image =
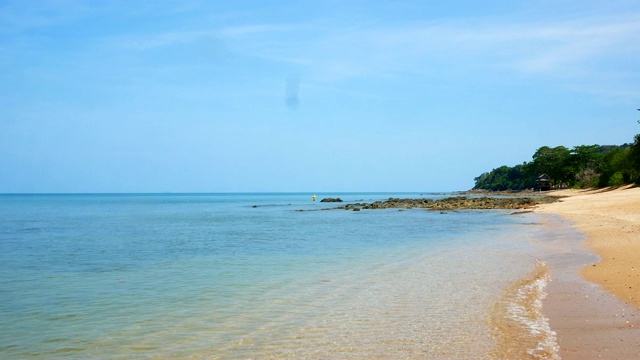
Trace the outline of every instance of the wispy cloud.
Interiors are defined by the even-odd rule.
[[[213,20],[197,17],[188,22],[173,22],[109,34],[90,42],[86,51],[104,54],[99,47],[105,47],[116,55],[149,51],[168,50],[177,45],[201,47],[206,50],[224,49],[226,53],[258,59],[292,68],[306,80],[318,83],[334,83],[357,78],[391,79],[406,76],[471,76],[480,72],[567,79],[580,77],[593,78],[596,72],[601,80],[604,74],[626,71],[636,74],[632,61],[620,60],[640,58],[640,43],[636,40],[640,31],[640,13],[626,13],[545,19],[518,17],[435,18],[428,21],[380,22],[372,21],[338,22],[330,18],[309,18],[281,22],[242,16],[231,17],[221,14]],[[101,13],[114,14],[114,8],[87,3],[47,2],[42,6],[10,1],[0,5],[0,33],[17,32],[36,27],[50,26]],[[195,11],[198,7],[192,3],[186,10],[169,1],[164,11]],[[0,44],[0,52],[9,53],[19,42]],[[141,10],[130,9],[131,17],[139,16]],[[143,9],[156,8],[144,3]]]
[[[340,27],[327,23],[299,29],[295,26],[273,25],[259,25],[230,28],[220,32],[236,51],[274,61],[281,61],[306,70],[310,77],[332,81],[360,77],[391,77],[409,73],[420,74],[435,74],[448,71],[461,74],[482,70],[511,73],[517,75],[557,78],[588,77],[595,72],[602,73],[621,71],[611,65],[623,58],[640,58],[640,43],[636,40],[640,30],[640,12],[599,17],[559,19],[549,21],[514,19],[458,19],[379,26],[374,24]]]
[[[215,32],[220,36],[227,38],[237,38],[245,36],[258,35],[267,35],[276,32],[296,31],[301,27],[298,25],[272,24],[253,24],[251,25],[244,25],[223,27]]]
[[[525,50],[522,56],[514,58],[514,64],[519,70],[535,72],[556,74],[567,71],[569,67],[573,67],[583,76],[585,71],[591,70],[594,64],[621,56],[634,54],[637,56],[640,49],[640,45],[634,40],[640,31],[640,14],[614,18],[603,21],[599,19],[585,19],[581,21],[573,21],[565,23],[548,24],[534,24],[522,29],[512,43],[516,42],[521,43]]]
[[[128,35],[109,38],[107,41],[112,47],[119,47],[134,50],[147,50],[175,45],[192,43],[203,39],[216,37],[217,32],[210,30],[185,30],[183,31],[170,31],[157,33],[147,34]]]
[[[45,1],[31,2],[6,0],[0,3],[0,34],[16,34],[30,29],[48,27],[62,24],[86,16],[91,12],[91,8],[85,4],[75,1],[67,1],[63,0],[55,1]]]

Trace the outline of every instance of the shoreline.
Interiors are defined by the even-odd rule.
[[[615,189],[579,190],[557,190],[547,194],[562,198],[558,201],[540,205],[533,211],[543,216],[556,216],[581,234],[581,238],[575,239],[575,235],[558,233],[550,240],[568,247],[566,251],[550,256],[548,262],[552,279],[547,288],[548,295],[543,304],[543,311],[557,335],[561,359],[608,358],[625,359],[640,358],[640,188],[626,187]],[[544,221],[549,227],[554,221]]]
[[[358,211],[362,209],[404,209],[421,208],[432,211],[501,209],[525,210],[511,213],[513,215],[531,212],[540,217],[544,231],[536,241],[541,245],[542,266],[506,290],[494,311],[492,322],[498,343],[495,358],[508,358],[516,353],[519,358],[578,359],[604,358],[625,359],[640,359],[640,187],[625,186],[618,188],[580,190],[568,189],[543,192],[502,192],[460,193],[456,196],[437,200],[391,198],[385,201],[349,204],[334,209]],[[504,313],[523,308],[528,315],[517,320],[534,329],[533,334],[518,333],[518,324],[502,320]],[[540,293],[532,292],[525,296],[517,292],[523,289],[532,289],[541,285]],[[520,301],[525,298],[531,303]]]

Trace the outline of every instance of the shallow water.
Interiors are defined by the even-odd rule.
[[[274,358],[446,358],[467,359],[490,358],[496,344],[491,323],[491,312],[503,289],[535,268],[533,234],[540,229],[538,220],[530,214],[510,215],[504,211],[462,211],[443,213],[420,210],[320,211],[333,205],[311,201],[311,194],[166,194],[158,195],[0,195],[0,357],[4,359],[122,358],[225,359]],[[357,194],[337,194],[347,201],[371,201],[395,197],[418,197],[422,194]],[[424,194],[430,197],[441,197],[447,194]]]

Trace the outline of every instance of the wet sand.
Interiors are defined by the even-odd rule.
[[[561,359],[640,359],[640,188],[626,188],[587,191],[571,190],[556,191],[550,194],[566,197],[555,203],[540,205],[536,211],[544,216],[560,215],[562,221],[568,222],[585,235],[585,239],[576,239],[574,234],[557,233],[557,239],[551,239],[561,250],[547,260],[552,279],[547,288],[548,295],[544,302],[544,313],[549,319],[550,326],[557,334]]]

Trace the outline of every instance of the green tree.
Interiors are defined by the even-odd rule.
[[[586,168],[592,168],[596,166],[598,162],[602,157],[599,149],[602,148],[598,145],[579,145],[581,146],[576,146],[570,151],[571,157],[571,162],[573,166],[577,169]]]
[[[575,177],[573,186],[581,188],[590,187],[597,187],[599,179],[598,167],[604,155],[601,151],[602,146],[596,145],[581,145],[574,147],[571,151],[570,165],[575,176]]]
[[[630,149],[629,159],[631,168],[631,180],[640,185],[640,134],[636,134],[634,138],[634,142]]]
[[[538,175],[543,174],[547,174],[552,180],[552,184],[556,186],[563,185],[572,185],[575,178],[575,173],[571,165],[571,154],[570,150],[563,146],[560,146],[553,148],[547,146],[543,146],[534,153],[533,158],[532,166],[534,170]]]
[[[632,172],[631,147],[628,145],[623,145],[612,150],[605,155],[600,165],[600,170],[601,174],[599,182],[599,187],[616,186],[631,182]]]
[[[535,185],[535,178],[531,176],[531,171],[528,170],[529,164],[524,162],[523,164],[510,167],[505,165],[494,169],[488,173],[484,173],[478,177],[475,178],[475,184],[474,189],[481,189],[497,191],[512,190],[520,190],[528,188],[533,188]]]
[[[542,174],[547,174],[552,180],[552,186],[583,187],[594,187],[617,186],[634,182],[640,185],[640,133],[634,136],[634,144],[612,145],[584,145],[576,146],[570,150],[563,146],[552,147],[544,146],[538,149],[532,156],[532,161],[511,167],[505,165],[484,173],[474,179],[475,183],[474,189],[501,190],[519,190],[535,187],[537,177]]]
[[[474,188],[478,189],[482,189],[496,191],[501,191],[509,189],[509,182],[508,178],[509,166],[502,166],[491,171],[491,172],[482,174],[480,177],[476,178],[476,185]]]
[[[636,134],[634,138],[634,142],[631,148],[630,153],[631,173],[632,179],[636,184],[640,184],[640,134]],[[639,125],[640,124],[640,120],[638,120]],[[640,109],[636,110],[640,111]]]

